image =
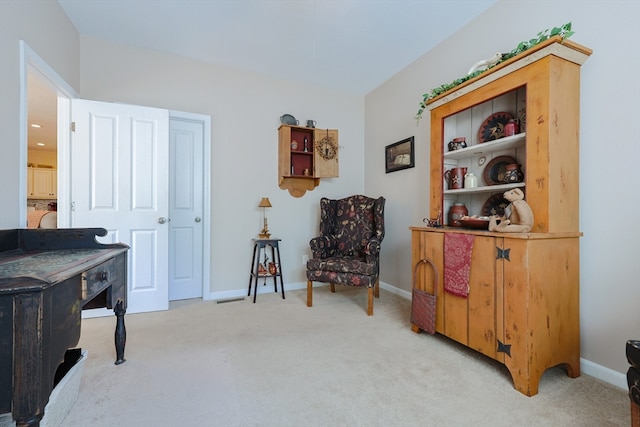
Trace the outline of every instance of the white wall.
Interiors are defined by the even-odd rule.
[[[640,59],[638,50],[640,5],[639,1],[524,1],[502,0],[461,30],[366,96],[365,105],[365,186],[367,192],[384,194],[388,197],[387,212],[387,234],[383,245],[382,280],[409,291],[411,287],[410,225],[421,226],[428,209],[429,177],[429,126],[428,111],[418,127],[413,119],[423,94],[433,88],[463,76],[476,61],[490,57],[496,52],[508,52],[521,41],[535,37],[539,31],[572,22],[575,33],[570,39],[595,51],[581,69],[580,229],[585,234],[581,240],[581,356],[588,361],[612,370],[618,384],[628,366],[624,352],[625,340],[640,337],[640,191],[640,146],[638,142],[640,109]],[[380,173],[385,145],[412,135],[416,135],[416,168],[387,175]]]
[[[21,77],[20,40],[24,40],[29,46],[71,86],[77,89],[79,85],[79,35],[55,0],[28,1],[14,0],[0,0],[0,200],[0,228],[14,228],[20,225],[20,206],[26,206],[26,175],[22,177],[24,187],[19,189],[20,166],[27,163],[27,149],[20,144],[21,127],[20,118],[21,109],[20,100]]]
[[[269,227],[273,235],[280,238],[284,282],[288,284],[306,282],[302,254],[310,254],[308,241],[318,233],[319,197],[340,197],[362,192],[364,188],[364,161],[362,157],[364,140],[364,108],[363,97],[306,86],[158,52],[121,45],[94,38],[81,37],[81,96],[88,99],[129,103],[210,115],[212,119],[212,193],[211,220],[212,240],[211,291],[216,294],[246,288],[252,249],[251,240],[262,228],[262,212],[257,206],[262,197],[269,197],[273,207],[268,210]],[[298,199],[278,187],[277,173],[279,117],[288,112],[300,120],[315,119],[319,128],[334,128],[339,130],[340,156],[340,178],[323,179],[317,188]]]

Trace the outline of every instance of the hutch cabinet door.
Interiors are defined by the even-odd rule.
[[[510,348],[510,357],[505,357],[504,362],[513,377],[515,388],[529,396],[537,393],[539,379],[547,368],[561,364],[565,366],[570,377],[580,376],[579,285],[579,237],[573,238],[523,239],[504,238],[504,249],[509,251],[509,261],[504,261],[504,343]]]
[[[444,317],[443,304],[441,303],[444,290],[443,285],[443,238],[444,234],[439,233],[414,230],[412,233],[412,255],[413,287],[433,294],[434,283],[436,286],[437,301],[436,308],[436,331],[444,335]],[[416,269],[416,265],[423,259],[430,260],[437,270],[438,282],[437,284],[434,270],[423,264]],[[419,328],[412,326],[414,332],[418,332]]]
[[[332,129],[317,129],[314,133],[314,160],[315,164],[314,173],[314,177],[319,178],[325,178],[338,177],[339,173],[339,166],[338,162],[339,156],[338,130]]]
[[[279,139],[278,164],[278,172],[279,178],[286,177],[290,177],[292,169],[291,166],[291,129],[287,126],[282,125],[278,130]]]
[[[469,292],[466,298],[445,292],[442,295],[444,310],[444,335],[449,337],[492,358],[496,358],[496,338],[499,333],[497,329],[497,313],[502,306],[502,302],[497,300],[501,293],[498,289],[501,285],[499,272],[501,264],[496,262],[496,248],[500,239],[493,237],[475,236],[472,250],[469,283]]]
[[[497,252],[501,249],[503,239],[492,237],[479,236],[474,237],[469,285],[470,289],[467,301],[467,314],[468,346],[491,358],[502,360],[497,354],[497,339],[501,339],[502,323],[502,268],[503,260],[496,257]]]
[[[413,283],[416,288],[432,292],[435,279],[433,270],[422,265],[416,269],[416,265],[423,259],[431,260],[438,270],[436,331],[499,361],[503,361],[503,354],[497,352],[497,339],[502,339],[503,322],[502,307],[502,261],[496,259],[497,247],[502,248],[502,239],[489,236],[476,236],[474,240],[469,281],[470,291],[467,299],[444,292],[444,233],[419,230],[412,230],[412,255]],[[414,326],[413,331],[419,331]]]

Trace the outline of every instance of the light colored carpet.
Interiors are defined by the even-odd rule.
[[[410,301],[381,290],[381,298],[375,300],[374,317],[366,316],[366,290],[338,287],[335,295],[325,286],[315,288],[313,308],[305,306],[306,290],[289,291],[283,301],[278,294],[260,294],[255,305],[248,300],[218,304],[214,301],[193,300],[173,303],[169,311],[126,316],[127,334],[126,363],[115,367],[114,335],[115,317],[83,320],[80,346],[89,352],[80,387],[80,396],[64,421],[63,426],[171,427],[176,426],[462,426],[630,426],[629,399],[625,391],[584,375],[572,380],[558,367],[544,373],[536,396],[528,398],[515,390],[506,367],[441,336],[413,333],[410,329]]]

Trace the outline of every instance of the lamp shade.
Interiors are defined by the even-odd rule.
[[[268,198],[264,197],[261,200],[261,201],[258,206],[259,207],[263,208],[272,207],[272,206]]]

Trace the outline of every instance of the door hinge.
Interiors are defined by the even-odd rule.
[[[511,344],[505,344],[497,340],[498,345],[497,352],[502,352],[506,354],[507,356],[511,357],[510,350],[511,352]]]
[[[75,202],[71,202],[71,211],[74,212],[75,210]]]
[[[505,249],[499,248],[501,247],[496,247],[497,251],[496,259],[505,259],[508,261],[510,261],[510,248]]]
[[[75,122],[71,122],[71,131],[74,132],[75,132],[76,124]]]

